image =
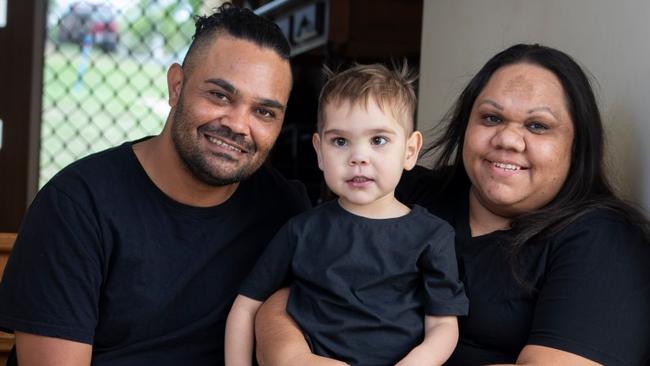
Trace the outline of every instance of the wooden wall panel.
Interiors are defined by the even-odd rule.
[[[46,0],[7,0],[7,26],[0,29],[0,71],[0,86],[0,118],[3,122],[2,146],[0,150],[0,231],[16,232],[27,206],[35,194],[38,183],[38,161],[40,132],[43,49],[45,33]]]

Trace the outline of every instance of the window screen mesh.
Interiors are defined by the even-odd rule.
[[[203,14],[220,5],[222,1],[182,0],[142,0],[76,1],[50,0],[48,4],[48,25],[44,61],[40,169],[40,186],[45,183],[62,168],[81,157],[130,140],[160,132],[168,112],[166,84],[166,70],[171,63],[182,61],[194,32],[192,14]]]

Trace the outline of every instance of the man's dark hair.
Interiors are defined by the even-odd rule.
[[[516,253],[522,245],[550,238],[586,213],[598,209],[608,209],[618,214],[643,230],[647,238],[650,231],[648,222],[638,210],[616,197],[606,177],[603,160],[604,154],[604,131],[598,106],[588,77],[579,65],[568,55],[556,49],[536,44],[517,44],[503,51],[491,58],[469,82],[443,121],[446,125],[446,129],[427,150],[439,154],[434,168],[439,169],[448,166],[452,166],[453,175],[458,174],[463,176],[468,180],[462,158],[464,139],[472,108],[476,99],[496,71],[506,66],[516,64],[532,64],[543,68],[553,73],[559,80],[563,88],[569,113],[573,122],[574,132],[571,155],[570,172],[559,192],[545,207],[513,218],[511,225],[515,234],[513,244]]]
[[[196,29],[193,39],[183,63],[183,68],[187,71],[191,70],[195,54],[199,53],[213,42],[216,36],[222,34],[254,43],[259,46],[272,49],[283,59],[288,60],[290,56],[290,45],[278,25],[246,8],[239,8],[228,2],[220,6],[211,16],[195,16],[195,23]]]

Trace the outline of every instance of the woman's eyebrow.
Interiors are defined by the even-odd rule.
[[[491,105],[497,109],[501,111],[505,110],[503,109],[505,108],[495,101],[490,99],[483,99],[479,104],[479,105],[483,104],[487,104]]]
[[[556,119],[560,119],[558,117],[553,111],[550,107],[544,106],[539,106],[541,107],[537,107],[529,109],[528,112],[530,114],[539,111],[544,111],[549,113],[555,117]]]

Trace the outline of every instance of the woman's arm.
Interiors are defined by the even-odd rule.
[[[312,354],[302,333],[294,321],[285,311],[290,289],[285,288],[278,291],[265,302],[258,311],[255,322],[255,330],[257,345],[257,358],[260,366],[300,366],[304,365],[325,366],[336,366],[345,365],[345,363]]]
[[[458,324],[456,316],[425,316],[425,334],[423,342],[409,352],[396,366],[419,365],[441,365],[450,357],[456,346],[458,339]]]
[[[583,218],[557,237],[550,247],[543,286],[539,293],[528,341],[517,358],[517,365],[577,365],[622,364],[639,365],[644,363],[648,356],[648,340],[650,336],[650,295],[647,290],[650,283],[650,248],[627,223],[605,214],[595,214]]]
[[[602,365],[598,363],[572,353],[548,347],[535,345],[527,345],[522,350],[516,362],[516,365],[535,366],[543,366],[547,365],[560,366],[589,366]],[[492,365],[495,366],[508,366],[506,365]]]

